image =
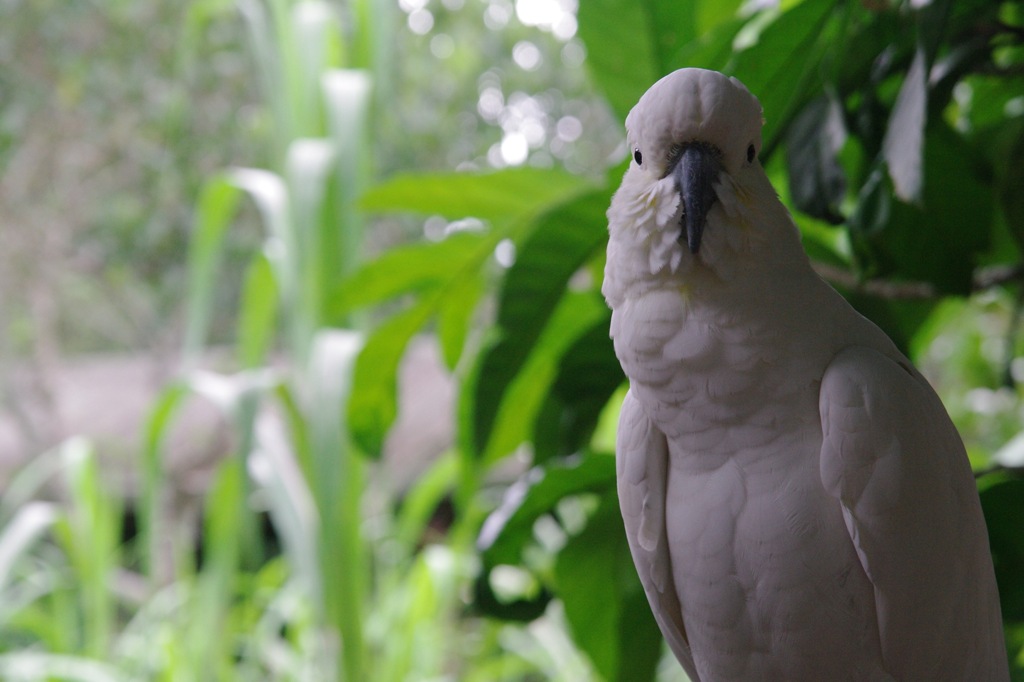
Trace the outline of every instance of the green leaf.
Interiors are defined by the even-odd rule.
[[[403,498],[396,519],[395,538],[411,556],[415,553],[416,545],[424,539],[424,534],[433,516],[444,499],[456,486],[459,474],[459,458],[452,452],[447,452],[434,461],[426,472],[417,478],[413,485]]]
[[[897,97],[882,144],[882,155],[887,164],[897,198],[909,203],[916,202],[921,196],[923,180],[923,148],[928,96],[927,79],[928,66],[923,48],[918,48]]]
[[[619,119],[624,120],[629,111],[650,85],[673,70],[683,66],[715,66],[682,59],[689,52],[696,52],[695,48],[687,48],[698,43],[712,29],[733,17],[740,3],[735,0],[717,3],[710,0],[683,2],[668,0],[589,0],[580,5],[578,15],[579,35],[588,48],[587,65],[596,84],[600,87]],[[724,41],[716,39],[714,53]]]
[[[69,494],[70,510],[57,521],[56,529],[74,570],[74,582],[81,601],[84,652],[98,658],[107,653],[115,632],[116,622],[116,604],[109,587],[117,566],[123,502],[104,487],[94,447],[86,439],[76,437],[66,441],[60,446],[65,484]]]
[[[847,135],[843,118],[842,106],[834,96],[826,94],[812,100],[794,119],[786,135],[786,162],[789,179],[789,191],[796,209],[835,224],[843,221],[838,207],[845,197],[846,183],[844,172],[838,160],[838,153],[845,143]]]
[[[277,314],[278,292],[272,268],[268,259],[261,252],[252,259],[247,270],[242,292],[241,307],[239,314],[237,339],[239,363],[242,367],[248,369],[254,368],[262,364],[273,342]]]
[[[178,382],[165,387],[153,402],[147,415],[143,431],[141,460],[142,478],[140,508],[140,536],[143,549],[142,561],[145,574],[152,576],[163,552],[164,543],[169,534],[168,521],[163,511],[164,447],[181,406],[190,394],[186,382]]]
[[[604,454],[593,454],[588,456],[567,461],[557,461],[532,469],[507,490],[504,499],[497,509],[489,515],[481,530],[477,542],[485,565],[518,564],[523,550],[532,540],[534,523],[539,517],[552,511],[559,500],[572,495],[590,492],[605,492],[615,487],[615,456]]]
[[[463,351],[477,305],[485,289],[484,276],[478,275],[465,277],[459,286],[450,288],[447,295],[443,297],[438,311],[437,334],[446,366],[454,371]]]
[[[334,187],[329,191],[329,215],[320,221],[320,246],[319,263],[328,283],[350,275],[358,263],[362,253],[364,237],[364,221],[358,209],[358,200],[372,175],[369,160],[375,137],[368,119],[368,112],[372,105],[372,90],[376,84],[367,72],[353,69],[333,69],[320,74],[320,83],[331,141],[335,151]]]
[[[512,452],[523,442],[531,440],[535,423],[546,398],[551,392],[562,359],[580,335],[598,323],[607,325],[607,308],[599,297],[593,294],[569,293],[562,298],[537,342],[532,348],[528,359],[520,368],[501,396],[483,457],[486,462],[491,462]],[[485,383],[489,383],[486,375],[481,375]]]
[[[247,192],[260,212],[268,242],[274,247],[266,253],[274,269],[281,301],[286,304],[285,311],[292,316],[300,313],[292,309],[301,304],[300,291],[301,280],[299,236],[294,228],[291,216],[291,202],[286,184],[279,175],[263,169],[249,168],[235,168],[229,178],[233,185]]]
[[[743,82],[750,91],[758,97],[762,105],[766,121],[762,133],[764,158],[769,156],[795,113],[821,91],[821,77],[818,68],[821,57],[829,43],[824,37],[827,24],[837,4],[837,0],[805,0],[782,13],[773,21],[761,30],[756,42],[736,55],[731,74]]]
[[[244,525],[242,514],[244,510],[245,462],[242,457],[232,457],[221,462],[205,500],[203,533],[204,567],[198,578],[197,593],[189,618],[190,626],[188,633],[190,662],[198,670],[208,670],[213,666],[217,656],[224,650],[224,643],[216,640],[225,637],[225,621],[228,617],[241,556],[243,534],[238,531]]]
[[[997,134],[998,141],[1003,142],[1000,162],[997,166],[997,183],[999,202],[1010,233],[1014,238],[1019,248],[1024,248],[1024,190],[1024,165],[1020,161],[1024,152],[1024,118],[1019,117],[1004,126]]]
[[[661,51],[660,27],[685,25],[686,3],[674,3],[675,11],[665,2],[668,16],[659,21],[658,15],[661,3],[644,0],[591,0],[581,4],[578,12],[579,36],[587,47],[587,66],[594,81],[602,91],[620,121],[624,121],[628,113],[648,87],[669,72]]]
[[[552,385],[548,403],[539,416],[534,440],[535,458],[540,461],[557,456],[566,456],[582,450],[590,442],[601,413],[611,396],[625,379],[609,336],[610,314],[608,310],[562,355],[557,378]]]
[[[733,54],[733,46],[737,36],[747,23],[749,18],[734,18],[718,25],[682,46],[672,57],[669,62],[670,70],[686,67],[705,68],[724,72]]]
[[[637,575],[627,543],[616,496],[610,493],[604,496],[598,509],[580,534],[570,539],[558,556],[555,568],[556,593],[564,603],[566,614],[575,640],[588,655],[598,672],[609,682],[636,682],[654,679],[661,652],[662,638]]]
[[[362,196],[361,207],[367,211],[388,212],[413,212],[428,215],[440,215],[452,219],[472,217],[495,222],[530,217],[552,205],[566,200],[591,186],[586,180],[562,171],[524,167],[487,173],[442,173],[398,175],[387,182],[370,189]]]
[[[926,133],[924,154],[925,182],[920,206],[909,205],[895,198],[886,184],[880,180],[862,199],[850,220],[850,234],[862,258],[868,258],[873,276],[933,283],[939,293],[962,294],[970,291],[975,260],[989,247],[994,211],[994,198],[991,186],[980,177],[974,153],[955,132],[938,119],[933,119]],[[878,205],[888,210],[875,210],[869,207]]]
[[[1024,536],[1021,532],[1020,521],[1024,516],[1024,481],[1012,480],[993,485],[979,493],[986,521],[1000,596],[1003,618],[1008,621],[1024,622]]]
[[[469,321],[478,300],[483,292],[482,270],[504,232],[493,231],[486,234],[457,234],[437,244],[424,244],[396,249],[383,255],[379,260],[366,266],[344,284],[335,301],[336,315],[343,315],[348,308],[364,303],[379,302],[403,293],[422,292],[421,297],[412,307],[385,322],[370,338],[356,365],[356,382],[349,410],[353,437],[368,454],[378,455],[385,436],[397,413],[396,382],[398,367],[409,339],[436,313],[439,317],[439,334],[445,359],[451,368],[458,361],[468,330]]]
[[[474,607],[494,617],[506,620],[529,621],[539,616],[551,598],[550,592],[542,586],[539,594],[511,601],[498,599],[490,583],[491,568],[503,565],[521,566],[524,549],[533,543],[533,526],[540,517],[553,512],[561,499],[585,493],[611,494],[615,486],[615,460],[613,455],[593,454],[586,457],[549,463],[543,466],[534,467],[507,489],[503,500],[499,507],[487,517],[478,536],[477,545],[481,553],[483,568],[474,584]]]
[[[462,424],[465,452],[482,453],[487,448],[504,395],[526,361],[563,294],[567,280],[606,242],[606,223],[605,212],[610,201],[611,190],[596,190],[544,215],[517,253],[516,261],[507,274],[500,294],[498,318],[495,325],[496,341],[482,353],[475,372],[475,382],[461,394],[465,402],[462,411],[469,421]]]
[[[381,303],[402,294],[416,293],[451,279],[454,273],[465,267],[477,267],[481,258],[481,252],[489,255],[497,241],[494,235],[463,232],[454,234],[439,242],[423,242],[391,249],[375,260],[362,265],[350,278],[342,282],[335,294],[331,305],[332,315],[338,317],[356,308]]]
[[[223,251],[224,236],[237,210],[239,191],[227,176],[219,175],[207,181],[201,190],[195,214],[193,235],[190,243],[188,259],[188,309],[184,347],[185,365],[193,363],[206,342],[213,303],[216,299],[214,292],[218,284],[217,272]]]
[[[395,315],[377,328],[368,338],[355,363],[351,394],[348,404],[348,428],[353,439],[365,453],[375,457],[380,456],[386,435],[397,414],[397,400],[395,390],[399,363],[410,339],[426,322],[434,311],[437,302],[431,297],[425,297],[408,309]]]

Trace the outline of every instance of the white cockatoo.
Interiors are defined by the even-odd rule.
[[[964,446],[935,392],[882,331],[854,310],[812,270],[795,226],[758,161],[762,112],[759,102],[739,81],[710,70],[682,69],[662,78],[644,94],[625,121],[633,159],[608,210],[610,237],[603,293],[612,310],[611,336],[630,385],[621,413],[617,443],[618,492],[631,552],[657,621],[673,652],[694,682],[737,680],[836,681],[996,681],[1009,679],[1000,609],[984,519]]]

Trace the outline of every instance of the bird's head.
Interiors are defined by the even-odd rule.
[[[759,102],[739,81],[714,71],[689,68],[675,71],[655,83],[641,98],[626,119],[627,135],[636,169],[651,181],[670,180],[681,197],[681,231],[678,237],[694,255],[699,251],[708,212],[718,198],[715,187],[723,173],[737,179],[748,168],[756,163],[761,146],[762,110]]]
[[[627,139],[633,159],[608,214],[613,234],[617,227],[635,227],[648,248],[651,272],[665,267],[674,272],[682,265],[700,260],[713,266],[724,259],[724,250],[735,251],[742,244],[750,243],[752,217],[760,212],[754,205],[778,202],[759,162],[763,119],[760,102],[737,80],[711,70],[684,68],[671,73],[650,87],[626,118]]]

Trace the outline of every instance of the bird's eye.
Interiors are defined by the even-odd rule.
[[[747,160],[749,164],[754,160],[756,153],[755,145],[751,144],[747,150]]]
[[[639,149],[634,149],[633,156],[634,159],[637,164],[640,165],[642,164],[642,155]]]

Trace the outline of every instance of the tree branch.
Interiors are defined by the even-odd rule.
[[[835,286],[855,292],[890,300],[919,300],[932,299],[940,297],[934,286],[928,282],[910,281],[898,281],[879,279],[861,279],[855,272],[836,266],[812,260],[812,267],[824,279]],[[976,271],[972,279],[971,293],[983,291],[1007,284],[1024,281],[1024,263],[1013,265],[999,265],[982,268]]]
[[[974,478],[977,479],[993,474],[1004,473],[1017,477],[1024,477],[1024,466],[1008,466],[996,463],[984,469],[982,469],[974,472]]]
[[[857,293],[861,293],[885,299],[925,299],[936,298],[938,294],[930,283],[922,282],[905,282],[876,279],[863,280],[855,273],[836,266],[819,262],[812,262],[813,269],[825,280],[834,285]]]

